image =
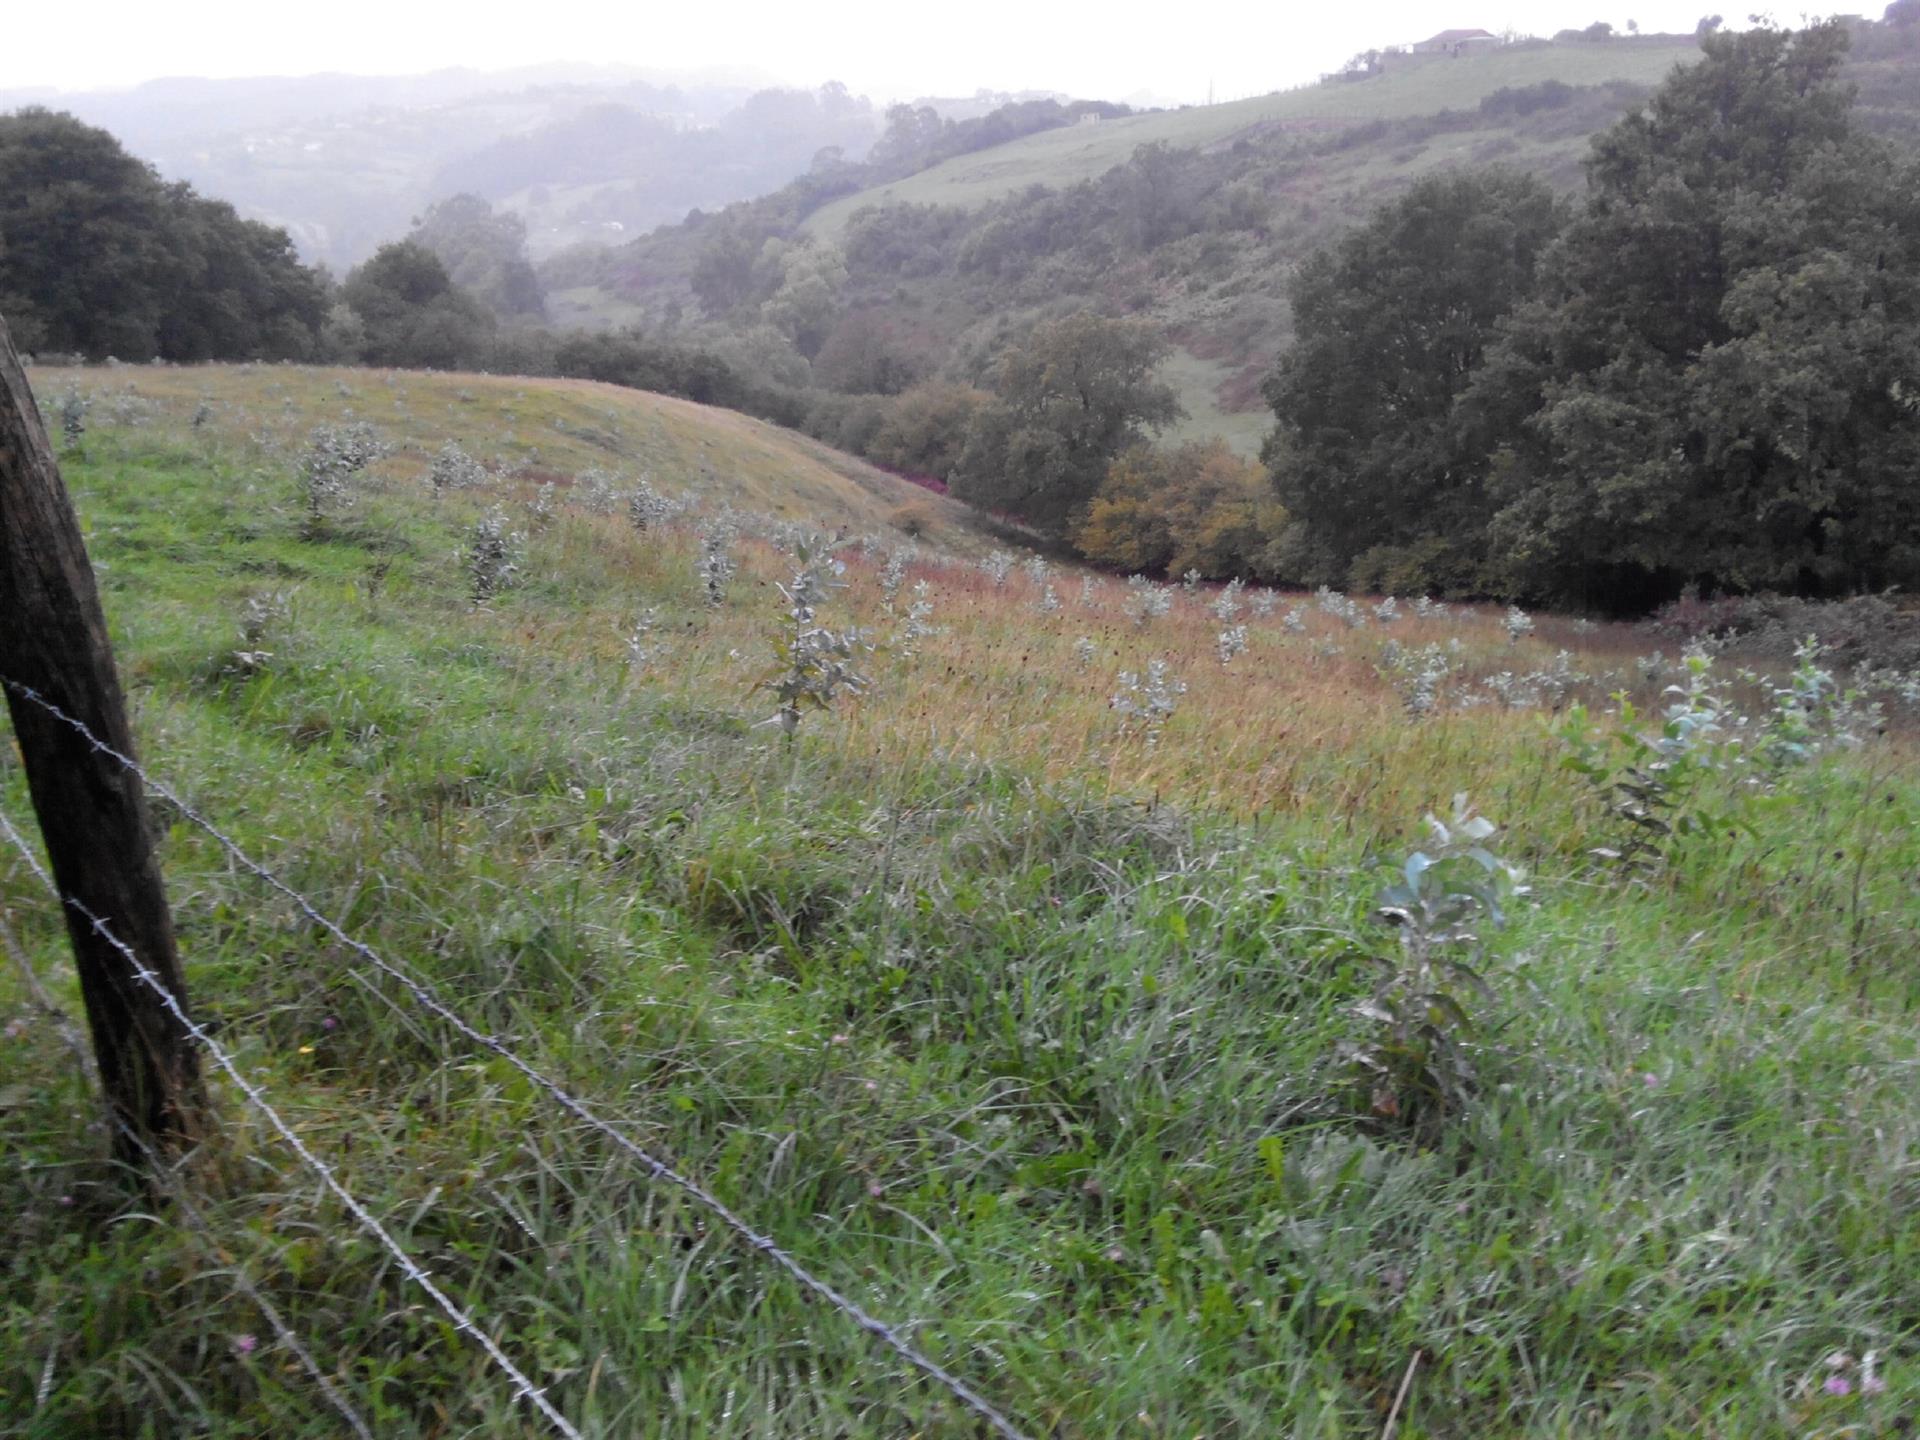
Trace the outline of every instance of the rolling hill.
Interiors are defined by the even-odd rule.
[[[844,358],[886,349],[887,374],[986,384],[1001,354],[1042,320],[1081,308],[1154,320],[1174,345],[1161,376],[1176,389],[1187,416],[1166,433],[1174,440],[1219,438],[1252,456],[1270,425],[1259,386],[1292,338],[1286,281],[1297,262],[1427,175],[1455,167],[1498,164],[1530,172],[1569,195],[1580,188],[1589,142],[1699,52],[1692,37],[1653,36],[1599,41],[1527,42],[1467,57],[1389,57],[1379,73],[1217,106],[1093,120],[1026,135],[848,195],[803,180],[774,196],[652,234],[550,271],[554,315],[575,324],[640,325],[713,348],[779,384],[831,392],[815,410],[835,443],[860,449],[865,373]],[[695,288],[703,262],[727,246],[770,255],[809,245],[845,264],[830,323],[819,326],[812,347],[787,348],[774,325],[775,267],[763,263],[745,293],[714,303]],[[1912,136],[1920,119],[1920,53],[1908,29],[1857,22],[1849,74],[1859,89],[1862,123],[1889,135]]]
[[[912,532],[925,544],[958,554],[980,553],[992,537],[988,523],[965,506],[796,433],[724,409],[592,381],[266,365],[212,365],[196,367],[36,368],[29,373],[44,406],[70,392],[82,397],[95,421],[135,427],[181,421],[205,405],[204,426],[272,454],[296,455],[316,424],[365,421],[394,447],[384,468],[400,480],[419,477],[443,445],[456,442],[519,492],[550,479],[566,488],[596,469],[628,482],[643,474],[668,497],[856,534]]]
[[[234,1069],[213,1083],[214,1132],[172,1181],[192,1210],[129,1186],[86,1076],[39,997],[81,1013],[61,904],[0,838],[0,1411],[21,1435],[271,1437],[541,1435],[510,1378],[415,1283],[427,1273],[582,1436],[883,1440],[985,1434],[951,1393],[766,1263],[771,1245],[902,1334],[1037,1438],[1375,1436],[1400,1404],[1407,1436],[1897,1434],[1920,1400],[1916,1335],[1920,794],[1910,743],[1840,703],[1809,712],[1727,677],[1764,656],[1723,652],[1697,674],[1647,649],[1673,639],[1542,615],[1531,634],[1494,611],[1169,587],[1154,617],[1113,577],[967,563],[932,545],[852,547],[813,624],[868,632],[849,662],[865,677],[782,737],[766,681],[792,661],[794,555],[743,528],[716,594],[695,518],[650,527],[564,502],[527,536],[515,585],[474,602],[475,523],[497,504],[520,526],[534,478],[644,465],[699,506],[783,506],[802,525],[868,524],[902,491],[746,421],[601,387],[403,372],[123,368],[34,374],[50,410],[71,385],[94,402],[61,460],[98,575],[142,763],[193,806],[151,808],[192,1009]],[[1657,717],[1677,676],[1714,747],[1688,769],[1677,823],[1611,862],[1631,814],[1565,757],[1644,754],[1601,708],[1620,692]],[[321,525],[304,524],[292,454],[311,424],[369,418],[395,448]],[[449,436],[508,469],[436,500],[416,472]],[[203,816],[390,969],[333,940],[193,822]],[[675,1168],[772,1243],[750,1243],[584,1116]],[[0,742],[0,814],[35,832],[20,749]],[[562,1111],[508,1054],[574,1098]],[[1806,758],[1762,765],[1775,739]]]
[[[805,229],[825,239],[839,239],[855,212],[877,204],[933,204],[973,208],[1036,185],[1062,187],[1093,179],[1128,160],[1139,146],[1160,143],[1180,149],[1206,148],[1273,131],[1310,131],[1473,108],[1496,90],[1536,85],[1551,80],[1577,87],[1622,82],[1650,87],[1699,53],[1691,38],[1661,36],[1596,43],[1531,42],[1479,55],[1395,57],[1381,74],[1362,80],[1331,80],[1312,86],[1229,103],[1146,114],[1036,134],[988,151],[960,157],[915,175],[834,201],[809,217]]]

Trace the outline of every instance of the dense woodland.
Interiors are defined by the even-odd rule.
[[[127,359],[285,358],[587,377],[749,411],[919,477],[1099,563],[1134,570],[1644,609],[1686,589],[1846,593],[1920,581],[1913,495],[1920,248],[1912,105],[1898,84],[1920,57],[1915,7],[1897,3],[1883,21],[1729,33],[1703,23],[1702,58],[1652,93],[1551,82],[1490,95],[1473,110],[1309,134],[1274,131],[1199,152],[1151,144],[1096,181],[1018,193],[971,210],[907,204],[858,211],[835,239],[806,228],[821,204],[1028,133],[1121,113],[1118,107],[1030,101],[962,121],[899,105],[864,162],[827,149],[785,189],[610,250],[578,250],[534,266],[522,220],[475,192],[452,195],[342,280],[300,265],[285,237],[132,161],[106,133],[39,109],[0,118],[0,303],[30,348]],[[1163,368],[1175,345],[1236,358],[1238,404],[1269,406],[1273,425],[1258,467],[1219,441],[1153,442],[1183,416]],[[1370,213],[1302,198],[1304,186],[1438,136],[1467,136],[1490,163],[1434,170]],[[549,297],[585,287],[623,295],[646,321],[619,331],[556,328]]]

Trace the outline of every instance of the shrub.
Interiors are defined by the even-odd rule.
[[[1374,1027],[1368,1039],[1343,1046],[1341,1054],[1357,1073],[1365,1111],[1377,1120],[1428,1133],[1471,1101],[1477,1086],[1471,1039],[1477,1028],[1472,1011],[1495,998],[1481,972],[1485,950],[1484,931],[1505,924],[1504,901],[1518,890],[1518,872],[1486,847],[1497,828],[1458,795],[1448,822],[1429,814],[1430,844],[1391,867],[1394,878],[1377,893],[1377,917],[1398,927],[1399,957],[1379,960],[1383,975],[1356,1013]]]

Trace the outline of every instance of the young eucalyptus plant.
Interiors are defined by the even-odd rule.
[[[521,572],[525,538],[523,534],[510,528],[504,508],[496,505],[487,511],[476,523],[470,535],[466,558],[472,601],[476,608],[486,607],[499,595],[517,583]]]
[[[778,710],[763,723],[778,726],[790,748],[806,709],[827,710],[840,694],[858,694],[871,682],[854,667],[857,656],[870,647],[859,629],[834,630],[818,623],[818,611],[834,590],[845,588],[843,564],[831,556],[824,541],[816,538],[796,542],[793,551],[797,566],[790,580],[778,586],[787,603],[786,622],[774,641],[775,663],[757,686],[772,692],[778,700]]]
[[[1428,815],[1429,842],[1390,868],[1392,878],[1376,893],[1377,918],[1398,928],[1398,955],[1377,960],[1382,972],[1369,998],[1355,1008],[1372,1033],[1341,1050],[1360,1084],[1365,1110],[1377,1120],[1427,1133],[1471,1102],[1478,1080],[1474,1064],[1475,1009],[1485,1010],[1495,998],[1483,975],[1487,931],[1505,925],[1507,900],[1523,891],[1518,871],[1487,847],[1497,828],[1457,794],[1448,820]]]
[[[300,473],[307,513],[307,528],[310,535],[322,529],[328,514],[347,500],[354,478],[385,451],[372,427],[363,422],[340,425],[322,425],[311,431],[308,448],[300,460]]]
[[[477,487],[485,481],[486,473],[483,467],[456,442],[449,441],[435,456],[429,467],[428,476],[429,485],[436,500],[442,497],[446,491]]]

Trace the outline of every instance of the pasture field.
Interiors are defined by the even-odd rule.
[[[1089,180],[1128,160],[1140,145],[1162,142],[1179,149],[1227,144],[1241,135],[1273,127],[1337,125],[1429,115],[1448,109],[1470,109],[1496,90],[1558,80],[1577,87],[1619,80],[1653,86],[1699,53],[1693,40],[1651,40],[1602,43],[1522,45],[1464,57],[1412,57],[1393,64],[1382,74],[1361,82],[1330,82],[1216,105],[1165,111],[1041,132],[976,154],[960,156],[912,176],[848,196],[814,212],[805,228],[822,239],[837,240],[854,212],[877,204],[933,204],[974,208],[1036,184],[1059,188]]]
[[[1785,673],[1731,648],[1687,671],[1676,641],[1632,627],[1343,598],[1144,588],[1005,555],[955,507],[767,427],[676,402],[566,382],[219,367],[33,373],[57,436],[62,393],[92,397],[62,463],[95,558],[144,762],[355,935],[426,976],[454,1003],[994,1400],[1032,1437],[1902,1436],[1920,1416],[1920,789],[1900,676],[1865,708],[1779,706]],[[588,1436],[959,1437],[986,1433],[969,1413],[559,1111],[497,1057],[463,1044],[159,805],[163,858],[197,1011],[317,1153]],[[190,1167],[204,1232],[129,1197],[79,1071],[10,963],[0,978],[0,1436],[324,1436],[344,1431],[235,1282],[249,1276],[380,1436],[536,1436],[542,1422],[323,1193],[230,1087],[215,1085],[224,1129]],[[1382,1039],[1378,984],[1413,952],[1375,904],[1461,793],[1500,827],[1485,844],[1526,875],[1472,951],[1486,988],[1441,1018],[1453,1104],[1425,1104],[1413,1070],[1355,1067]],[[870,631],[865,690],[803,717],[791,742],[765,721],[796,523],[844,533],[845,576],[818,621]],[[1588,707],[1601,754],[1620,692],[1651,731],[1680,702],[1696,737],[1669,746],[1698,786],[1635,864],[1595,856],[1648,838],[1564,759],[1574,706]],[[77,1012],[58,913],[18,857],[0,845],[3,938]],[[370,419],[393,448],[315,521],[296,474],[309,428]],[[524,538],[514,584],[475,606],[471,537],[492,508]],[[427,467],[450,437],[493,469],[436,497]],[[645,471],[669,502],[637,532],[617,496]],[[32,827],[12,746],[0,750],[0,809]],[[888,527],[910,503],[919,542]]]

